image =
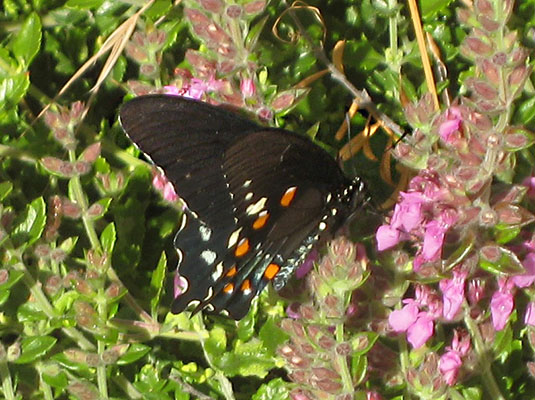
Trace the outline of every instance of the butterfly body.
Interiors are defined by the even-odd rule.
[[[323,234],[336,232],[352,211],[365,201],[365,189],[360,178],[349,180],[330,156],[307,138],[285,130],[262,127],[230,111],[201,102],[175,96],[151,95],[136,98],[123,106],[120,113],[121,125],[135,144],[162,168],[187,206],[181,229],[174,240],[180,259],[178,272],[186,290],[172,303],[171,310],[176,313],[190,306],[217,312],[224,310],[235,319],[240,319],[247,313],[252,299],[271,281],[276,290],[281,288]]]

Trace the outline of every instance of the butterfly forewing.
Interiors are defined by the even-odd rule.
[[[127,134],[165,173],[189,208],[182,228],[174,242],[181,255],[179,274],[187,286],[185,292],[176,298],[171,309],[175,314],[194,304],[197,310],[208,307],[215,311],[226,310],[234,319],[240,319],[247,313],[252,299],[269,282],[274,282],[276,288],[280,289],[323,231],[337,228],[350,211],[350,201],[355,192],[362,189],[347,179],[333,159],[323,150],[304,137],[285,130],[264,128],[234,113],[205,103],[174,96],[155,95],[139,97],[123,106],[120,113],[121,123]]]

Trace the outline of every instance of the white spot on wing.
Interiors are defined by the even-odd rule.
[[[212,234],[212,230],[208,227],[205,225],[200,225],[199,230],[199,231],[201,238],[202,241],[207,242],[210,238]]]
[[[256,202],[257,203],[252,204],[247,207],[246,212],[248,215],[252,215],[256,214],[261,211],[264,207],[267,201],[267,197],[263,197]]]
[[[222,276],[223,270],[223,266],[222,262],[221,262],[217,264],[211,276],[213,281],[217,281]]]
[[[208,250],[204,250],[200,255],[202,260],[206,262],[207,265],[211,265],[216,260],[217,256],[217,255],[214,251]]]
[[[205,301],[206,301],[210,299],[213,295],[213,288],[211,287],[209,287],[207,293],[206,297],[202,300]]]
[[[322,231],[324,231],[327,227],[326,223],[324,222],[320,222],[319,226],[319,230]]]
[[[247,201],[250,201],[253,197],[254,196],[253,192],[248,192],[245,197],[246,202]]]
[[[246,180],[243,185],[243,188],[245,188],[249,187],[252,182],[252,180]]]
[[[240,233],[242,229],[240,226],[240,228],[233,232],[229,237],[227,248],[231,248],[237,243],[239,236]]]

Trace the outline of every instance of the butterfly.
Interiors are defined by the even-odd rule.
[[[181,227],[174,241],[179,257],[178,275],[185,290],[172,302],[171,311],[177,313],[191,307],[195,313],[202,309],[214,312],[222,312],[237,320],[243,318],[248,312],[252,300],[270,281],[276,290],[280,290],[323,234],[335,232],[353,212],[367,201],[367,192],[361,178],[348,179],[330,155],[306,137],[281,129],[264,127],[232,111],[199,101],[171,95],[145,95],[127,102],[120,110],[120,123],[128,136],[164,173],[186,204]]]

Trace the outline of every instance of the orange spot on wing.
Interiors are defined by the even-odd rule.
[[[297,190],[297,187],[290,187],[290,188],[286,190],[280,201],[280,203],[283,207],[287,207],[290,205],[294,198]]]
[[[231,267],[225,275],[227,277],[232,277],[236,275],[237,271],[236,265],[232,266],[234,267]]]
[[[235,250],[235,255],[236,257],[240,257],[246,254],[249,250],[250,249],[249,240],[245,238],[240,241],[236,249]]]
[[[269,280],[272,280],[280,270],[280,266],[276,264],[272,263],[268,265],[268,266],[264,272],[264,277]]]
[[[269,217],[269,213],[267,211],[263,211],[259,216],[254,222],[253,225],[253,229],[257,230],[263,228],[265,225]]]
[[[227,294],[228,294],[232,293],[234,289],[234,284],[232,283],[227,284],[223,289],[223,292]]]
[[[243,281],[240,288],[242,292],[248,292],[252,290],[252,288],[251,283],[249,279],[247,279]]]

